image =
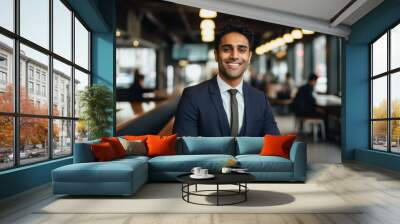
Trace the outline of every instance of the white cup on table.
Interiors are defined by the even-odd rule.
[[[208,174],[208,169],[201,169],[200,172],[200,176],[207,176]]]
[[[195,175],[198,176],[202,175],[201,174],[202,167],[196,167],[192,168],[191,172]]]
[[[229,173],[233,170],[231,168],[227,167],[222,167],[222,168],[221,172],[224,173]]]

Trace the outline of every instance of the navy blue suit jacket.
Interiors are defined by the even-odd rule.
[[[209,136],[213,137],[224,136],[231,136],[231,131],[225,110],[224,110],[221,96],[216,77],[196,85],[185,88],[183,92],[176,111],[173,132],[178,134],[178,136]],[[266,134],[279,135],[280,133],[275,121],[268,101],[266,95],[262,92],[243,82],[244,107],[244,115],[243,124],[238,136],[263,136]]]

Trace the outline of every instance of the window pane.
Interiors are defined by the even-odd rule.
[[[373,44],[373,55],[372,57],[373,75],[376,75],[387,71],[387,34],[385,34],[374,43]]]
[[[71,60],[71,52],[72,46],[71,42],[72,34],[72,23],[71,25],[72,12],[59,0],[53,0],[53,18],[54,16],[53,23],[53,51],[58,54],[70,60]]]
[[[33,49],[21,44],[20,75],[20,80],[21,84],[20,91],[20,107],[21,113],[30,114],[36,114],[47,115],[48,113],[49,96],[48,91],[48,56]]]
[[[400,120],[395,120],[391,121],[391,151],[393,152],[400,153]]]
[[[304,64],[304,47],[303,43],[299,42],[297,43],[296,43],[294,47],[295,55],[295,84],[299,86],[303,84],[303,80]]]
[[[400,72],[396,73],[391,75],[391,116],[394,117],[400,118],[400,92],[398,88],[400,85]]]
[[[13,24],[14,11],[13,0],[1,0],[0,3],[0,26],[7,29],[11,31],[14,31]]]
[[[80,113],[81,109],[79,106],[79,102],[80,102],[79,98],[80,92],[84,90],[85,88],[85,87],[89,86],[89,75],[80,71],[81,70],[75,69],[75,117],[79,117],[81,112]]]
[[[76,17],[75,20],[75,63],[86,69],[89,69],[89,33],[86,29]]]
[[[34,0],[36,1],[28,0],[20,0],[20,32],[22,36],[31,41],[47,49],[49,45],[49,0]]]
[[[49,158],[48,149],[48,119],[23,117],[20,120],[20,163],[23,164],[33,163],[38,161],[45,160]]]
[[[372,92],[373,100],[372,98],[373,104],[373,117],[371,118],[387,118],[387,77],[385,76],[380,78],[373,80],[373,94]]]
[[[14,89],[13,56],[13,40],[2,35],[0,35],[0,112],[14,112]]]
[[[84,142],[88,140],[88,132],[86,123],[82,120],[78,120],[80,121],[75,121],[75,143],[82,142]]]
[[[72,154],[72,121],[70,120],[53,120],[53,136],[52,134],[53,140],[53,157],[59,157]]]
[[[315,88],[316,92],[325,93],[327,92],[327,63],[326,40],[326,36],[321,36],[319,37],[318,37],[313,40],[314,66],[314,71],[318,76],[319,77],[316,84]]]
[[[71,72],[72,74],[71,66],[65,64],[55,59],[53,61],[53,92],[52,90],[53,98],[53,115],[67,117],[72,117],[72,77]]]
[[[12,167],[14,163],[13,144],[13,118],[9,116],[0,116],[0,166],[0,170],[5,168]]]
[[[394,69],[400,67],[400,24],[391,30],[391,69]]]
[[[387,151],[387,121],[373,121],[372,124],[372,135],[373,145],[373,149],[385,151]]]

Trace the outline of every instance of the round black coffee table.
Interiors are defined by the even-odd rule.
[[[246,173],[231,173],[225,174],[219,173],[213,174],[215,177],[211,179],[194,179],[190,177],[191,173],[188,174],[183,174],[178,176],[176,179],[182,183],[182,189],[181,187],[182,195],[182,199],[187,202],[190,203],[202,205],[217,205],[217,206],[238,204],[247,200],[247,193],[249,190],[246,184],[255,180],[255,178],[253,175]],[[190,196],[216,197],[216,204],[207,204],[197,203],[190,200]],[[220,203],[221,197],[231,197],[234,196],[241,196],[239,200],[229,203]],[[198,190],[196,185],[216,185],[216,190]],[[234,185],[238,186],[237,190],[226,190],[220,189],[220,185]],[[190,186],[195,185],[195,191],[190,191]],[[204,193],[215,192],[215,194],[206,194]]]

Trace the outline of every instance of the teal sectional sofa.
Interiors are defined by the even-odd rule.
[[[263,145],[263,137],[182,137],[177,140],[177,155],[151,157],[141,156],[129,156],[116,160],[104,162],[96,162],[89,145],[99,142],[95,141],[75,144],[74,163],[52,170],[52,185],[54,194],[81,195],[132,195],[143,185],[149,181],[155,182],[168,181],[176,181],[176,177],[181,174],[190,172],[193,167],[199,166],[208,169],[212,172],[219,172],[221,168],[227,164],[228,160],[236,160],[241,167],[246,169],[256,177],[256,181],[263,182],[305,182],[307,165],[306,146],[303,142],[298,141],[293,144],[290,153],[290,159],[273,156],[262,156],[258,155]]]

